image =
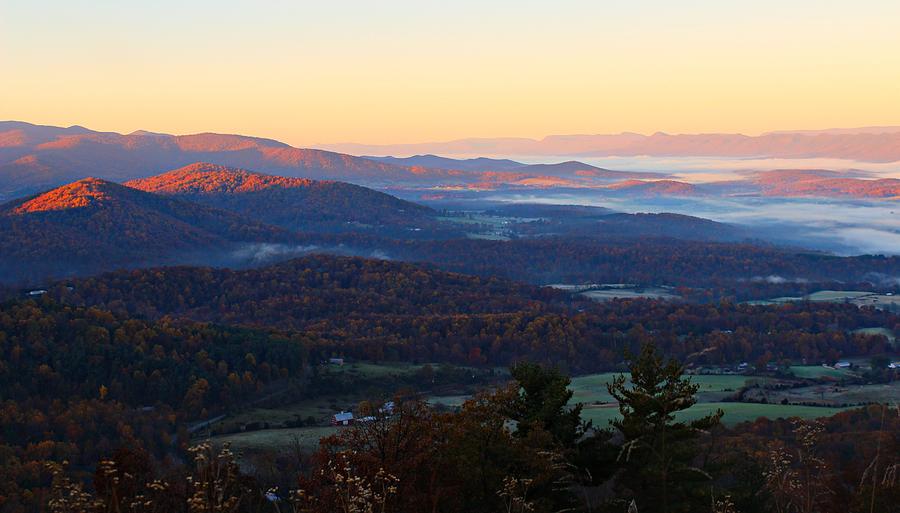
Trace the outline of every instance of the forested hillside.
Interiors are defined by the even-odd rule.
[[[119,268],[178,261],[187,255],[226,250],[239,242],[284,242],[296,240],[295,236],[283,230],[226,211],[148,193],[103,180],[88,178],[35,196],[13,201],[0,206],[0,273],[4,282],[42,282],[49,277],[82,274]]]
[[[345,354],[364,359],[404,361],[447,361],[459,364],[506,365],[523,358],[561,365],[571,370],[586,371],[614,368],[621,361],[623,348],[634,349],[650,339],[670,356],[699,364],[782,359],[834,360],[849,355],[865,355],[881,353],[888,342],[882,337],[853,334],[852,330],[872,326],[897,327],[899,317],[888,312],[842,304],[820,303],[756,306],[730,303],[700,304],[645,300],[617,301],[597,304],[548,288],[538,288],[493,278],[480,278],[425,269],[407,264],[342,257],[316,256],[262,268],[237,271],[185,267],[113,273],[89,279],[68,281],[52,288],[50,294],[61,302],[77,305],[95,305],[127,315],[147,317],[180,316],[196,320],[286,330],[299,330],[328,341]]]
[[[186,167],[148,178],[129,181],[125,185],[144,191],[188,200],[234,212],[265,223],[292,230],[333,232],[338,231],[369,230],[410,236],[412,229],[435,229],[437,225],[433,218],[436,214],[432,209],[363,187],[341,182],[315,180],[267,175],[246,170],[204,163],[196,163]]]
[[[76,473],[89,472],[100,459],[110,456],[116,449],[144,450],[163,461],[186,443],[189,422],[225,411],[228,406],[257,397],[284,384],[302,381],[308,372],[308,352],[312,344],[301,334],[285,336],[186,322],[151,322],[121,316],[96,308],[71,308],[44,301],[0,304],[0,473],[0,511],[37,511],[47,499],[40,490],[49,483],[50,470],[46,463],[67,461]]]

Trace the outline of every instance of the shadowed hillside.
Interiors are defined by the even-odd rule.
[[[413,229],[433,226],[434,210],[363,187],[345,183],[275,176],[205,163],[196,163],[183,168],[149,178],[130,181],[126,185],[145,191],[189,200],[242,214],[266,223],[294,230],[333,231],[357,230],[366,228],[396,230]]]
[[[87,178],[36,196],[14,201],[0,206],[0,272],[7,281],[42,278],[48,275],[78,274],[123,266],[133,267],[153,262],[164,262],[178,255],[224,247],[234,242],[251,241],[287,241],[293,237],[287,232],[225,211],[148,193],[96,178]]]

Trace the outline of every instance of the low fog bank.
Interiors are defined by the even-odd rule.
[[[36,262],[24,267],[18,262],[0,262],[0,289],[21,290],[41,289],[61,281],[123,270],[132,270],[158,267],[187,266],[216,267],[237,269],[259,267],[313,254],[327,254],[339,256],[355,256],[373,259],[388,260],[394,259],[381,249],[362,249],[340,244],[295,244],[250,242],[187,252],[175,252],[166,256],[119,263],[71,261],[67,263],[57,262]]]
[[[883,163],[834,158],[741,158],[727,157],[681,156],[653,157],[649,156],[605,157],[583,156],[551,156],[507,155],[490,155],[499,158],[506,158],[529,164],[555,163],[574,159],[588,164],[607,169],[636,172],[657,172],[670,173],[677,178],[695,183],[739,179],[753,172],[780,169],[825,169],[846,172],[848,176],[857,176],[871,178],[900,178],[900,161]]]
[[[788,283],[808,283],[809,280],[802,278],[790,278],[784,277],[777,275],[770,275],[768,276],[756,276],[752,277],[749,281],[757,283],[783,284]]]
[[[786,277],[778,275],[770,275],[768,276],[755,276],[746,281],[753,283],[784,284],[794,284],[803,285],[813,283],[819,283],[822,281],[810,281],[809,279],[796,277]],[[862,277],[862,281],[867,282],[875,286],[888,287],[893,287],[900,286],[900,276],[892,276],[880,273],[871,272],[866,274]],[[835,283],[842,283],[838,279]]]
[[[497,192],[485,195],[484,200],[499,202],[519,202],[599,206],[623,212],[672,213],[688,215],[748,227],[761,239],[777,244],[829,252],[843,256],[871,254],[900,255],[900,206],[896,202],[807,198],[772,198],[750,197],[704,198],[613,198],[592,192],[570,190],[565,192],[543,191],[536,193],[509,193]]]
[[[243,268],[268,265],[312,254],[327,254],[341,256],[353,256],[383,260],[393,260],[388,254],[378,249],[363,249],[342,245],[333,245],[299,244],[295,245],[278,243],[245,243],[232,250],[210,255],[206,259],[206,265],[218,267]]]

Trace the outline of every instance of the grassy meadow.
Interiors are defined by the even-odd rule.
[[[831,416],[847,408],[838,405],[873,401],[896,402],[900,394],[900,383],[888,385],[841,385],[835,382],[784,390],[753,391],[755,395],[765,396],[768,403],[724,401],[742,387],[756,382],[767,383],[775,378],[739,375],[690,375],[692,382],[699,385],[696,404],[675,416],[680,420],[696,419],[722,409],[725,413],[722,421],[728,425],[764,418],[779,418],[798,417],[806,419]],[[324,426],[332,414],[340,410],[352,410],[366,395],[360,393],[325,395],[277,408],[255,408],[229,416],[216,425],[226,431],[238,431],[248,423],[267,424],[273,428],[215,436],[211,440],[217,443],[229,442],[238,450],[253,451],[259,449],[298,446],[308,450],[316,447],[320,438],[343,428]],[[584,403],[583,418],[599,428],[607,427],[610,420],[619,417],[618,407],[606,387],[619,373],[608,372],[572,377],[570,388],[573,392],[572,404]],[[340,366],[330,365],[326,371],[366,379],[386,378],[420,371],[423,365],[405,364],[379,364],[359,362]],[[853,376],[852,371],[816,366],[797,366],[790,368],[799,379],[839,379]],[[457,408],[471,396],[462,394],[426,397],[435,406]],[[283,428],[286,422],[313,417],[319,425],[305,427]],[[779,403],[785,398],[792,403],[823,403],[819,406]]]

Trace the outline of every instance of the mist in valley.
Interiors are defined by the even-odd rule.
[[[569,190],[507,193],[493,193],[484,197],[486,201],[599,206],[626,213],[673,213],[694,216],[749,228],[756,238],[772,243],[830,252],[844,256],[867,254],[900,255],[900,209],[892,202],[824,199],[739,197],[728,198],[614,198],[592,191]]]
[[[844,256],[867,254],[900,255],[900,207],[894,199],[876,200],[801,197],[793,198],[730,194],[695,196],[668,196],[628,197],[600,189],[578,188],[520,188],[512,190],[483,191],[455,197],[457,204],[452,208],[484,208],[485,204],[515,202],[599,206],[626,213],[673,213],[694,216],[741,226],[751,230],[753,238],[776,244],[832,253]],[[707,157],[607,157],[578,159],[584,162],[601,168],[627,171],[665,173],[676,179],[695,184],[704,184],[744,179],[755,173],[779,169],[834,170],[847,177],[868,178],[900,178],[900,162],[873,163],[839,159],[781,159],[761,158],[734,159]],[[570,157],[536,157],[500,155],[496,156],[529,163],[558,162]],[[441,202],[433,202],[431,206],[441,209]]]

